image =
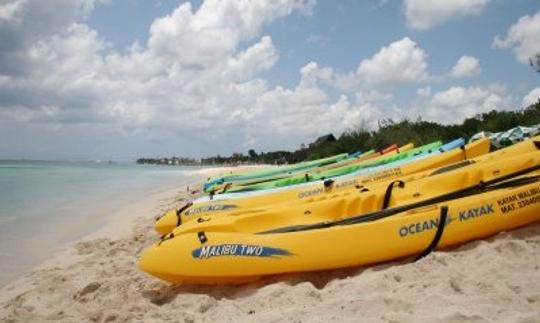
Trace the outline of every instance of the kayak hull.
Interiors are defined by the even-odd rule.
[[[150,247],[144,252],[139,262],[140,268],[148,274],[172,283],[191,283],[212,284],[240,282],[267,275],[322,270],[372,264],[417,255],[423,251],[432,243],[440,221],[441,206],[448,207],[448,215],[438,247],[442,248],[489,236],[501,231],[508,230],[540,220],[540,183],[535,181],[528,184],[494,190],[488,192],[415,209],[375,221],[294,232],[257,234],[237,232],[208,232],[188,233],[172,237]]]
[[[312,200],[349,192],[355,192],[361,187],[365,186],[384,185],[394,180],[401,178],[411,179],[410,175],[422,172],[429,169],[443,166],[484,155],[489,151],[489,140],[485,139],[466,145],[463,149],[455,149],[424,158],[400,165],[376,168],[371,172],[367,172],[361,175],[345,178],[335,178],[332,185],[327,186],[322,182],[316,182],[311,185],[275,192],[269,192],[263,195],[248,196],[241,199],[210,201],[195,204],[180,212],[169,212],[158,220],[154,226],[155,230],[162,235],[170,232],[180,223],[188,223],[201,217],[230,214],[232,212],[251,212],[247,209],[257,209],[284,204],[306,203]],[[530,144],[531,151],[534,145]]]
[[[210,231],[215,232],[219,231],[253,233],[267,231],[279,227],[310,224],[342,220],[361,214],[368,214],[386,209],[428,201],[462,189],[475,187],[484,182],[488,182],[504,176],[511,176],[517,172],[528,169],[533,169],[540,164],[540,150],[530,152],[507,158],[505,163],[491,160],[474,163],[463,163],[461,167],[433,175],[409,181],[402,181],[387,185],[372,186],[369,190],[358,190],[354,192],[347,192],[292,205],[270,206],[240,211],[232,211],[227,214],[217,216],[199,217],[197,221],[191,221],[175,228],[172,232],[175,236],[189,232]]]

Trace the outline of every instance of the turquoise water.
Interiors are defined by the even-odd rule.
[[[148,192],[176,187],[194,179],[192,167],[147,166],[147,165],[86,162],[11,161],[0,161],[0,258],[0,285],[7,283],[46,259],[60,247],[98,229],[117,208],[128,203],[135,203]]]

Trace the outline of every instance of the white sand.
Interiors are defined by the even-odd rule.
[[[73,322],[264,322],[534,322],[540,322],[540,223],[484,240],[470,243],[457,249],[433,253],[421,261],[414,263],[407,260],[366,268],[357,268],[319,273],[273,277],[256,284],[220,287],[198,286],[170,286],[140,272],[136,266],[137,258],[143,248],[153,242],[157,236],[152,229],[152,219],[168,208],[181,204],[180,190],[155,192],[146,200],[120,211],[108,227],[68,248],[25,278],[11,284],[0,290],[0,322],[37,322],[50,321]]]
[[[193,174],[202,175],[200,176],[207,177],[221,175],[228,175],[234,173],[241,173],[247,171],[253,171],[261,169],[268,168],[278,167],[278,166],[263,164],[258,164],[256,165],[248,165],[228,166],[224,166],[205,168],[193,171]]]

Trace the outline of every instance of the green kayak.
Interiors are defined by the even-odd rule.
[[[297,175],[275,180],[251,185],[230,187],[226,192],[227,193],[262,190],[287,186],[340,176],[352,173],[361,169],[380,165],[408,158],[413,158],[417,155],[427,151],[436,149],[442,145],[442,141],[438,141],[416,148],[407,151],[389,155],[384,155],[363,161],[356,164],[332,169],[327,171],[317,172],[316,170],[303,173],[302,175]]]
[[[357,157],[351,157],[346,153],[341,154],[310,161],[302,162],[290,165],[270,168],[239,174],[233,174],[225,176],[219,176],[208,179],[204,185],[204,191],[209,192],[215,189],[215,187],[224,183],[251,180],[255,180],[261,178],[283,174],[287,174],[291,172],[305,171],[314,168]]]

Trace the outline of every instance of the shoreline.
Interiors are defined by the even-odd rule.
[[[418,262],[413,262],[409,259],[367,267],[343,269],[321,272],[284,275],[264,278],[260,282],[237,286],[172,286],[140,272],[136,266],[137,259],[143,249],[159,238],[152,228],[154,217],[190,197],[184,187],[195,183],[179,183],[176,188],[154,189],[146,198],[119,210],[98,230],[68,245],[24,277],[0,288],[0,320],[7,322],[26,322],[30,321],[91,322],[171,321],[188,322],[279,322],[283,321],[322,322],[337,320],[354,322],[360,319],[370,322],[460,321],[477,322],[496,321],[532,323],[540,316],[540,222],[486,239],[469,243],[455,249],[435,252]],[[229,171],[225,168],[204,170],[190,181],[198,183],[211,173]]]
[[[179,207],[182,202],[197,197],[187,192],[186,187],[197,190],[199,185],[207,177],[234,171],[241,171],[264,167],[264,165],[245,165],[243,166],[222,166],[203,168],[191,170],[188,178],[184,182],[172,185],[170,183],[160,186],[155,185],[134,189],[129,192],[118,194],[111,197],[110,201],[105,201],[98,209],[102,211],[114,210],[113,214],[102,216],[98,219],[92,219],[91,225],[94,229],[77,238],[68,240],[58,246],[56,251],[53,251],[51,255],[30,268],[22,270],[22,274],[17,277],[12,281],[0,285],[0,302],[3,298],[3,290],[13,284],[25,279],[35,271],[58,264],[64,263],[65,259],[69,259],[73,256],[71,252],[74,246],[81,241],[103,238],[126,238],[132,234],[134,224],[141,218],[147,216],[149,222],[153,224],[153,218],[174,207]],[[85,224],[85,219],[78,219],[77,228]],[[118,199],[125,200],[120,204],[110,202]],[[137,205],[132,205],[132,201],[136,201]],[[147,215],[157,213],[152,217]]]
[[[99,235],[103,237],[113,237],[124,230],[124,234],[128,234],[133,222],[133,216],[138,213],[136,208],[129,209],[130,204],[159,204],[158,201],[147,202],[154,196],[165,195],[176,195],[183,196],[188,185],[192,190],[198,190],[197,186],[206,175],[251,168],[227,167],[204,168],[186,169],[184,174],[177,182],[174,172],[171,178],[148,182],[143,182],[139,185],[130,186],[126,190],[114,189],[106,194],[98,191],[98,195],[80,195],[73,199],[66,200],[66,207],[56,201],[48,202],[52,207],[48,208],[47,202],[41,202],[39,209],[42,214],[35,222],[31,216],[24,216],[8,218],[9,222],[4,229],[6,235],[2,236],[2,242],[5,249],[3,270],[0,276],[0,288],[29,273],[51,258],[63,249],[83,239],[90,239]],[[54,214],[52,218],[45,221],[41,219],[48,214]],[[23,228],[24,237],[18,232]],[[6,216],[0,219],[6,222]],[[14,227],[10,232],[6,229]]]
[[[180,198],[185,197],[187,198],[187,194],[181,194],[178,188],[167,188],[159,190],[155,190],[148,196],[134,204],[126,204],[116,212],[105,220],[106,222],[95,230],[86,234],[79,238],[68,242],[57,250],[54,254],[22,276],[8,283],[0,288],[0,303],[5,301],[5,290],[16,290],[15,286],[20,285],[35,273],[44,270],[61,266],[65,267],[74,263],[80,260],[77,253],[77,246],[88,241],[93,241],[101,239],[108,239],[112,240],[127,239],[132,237],[138,223],[145,222],[152,224],[152,217],[158,215],[168,207],[172,208],[181,203]]]

